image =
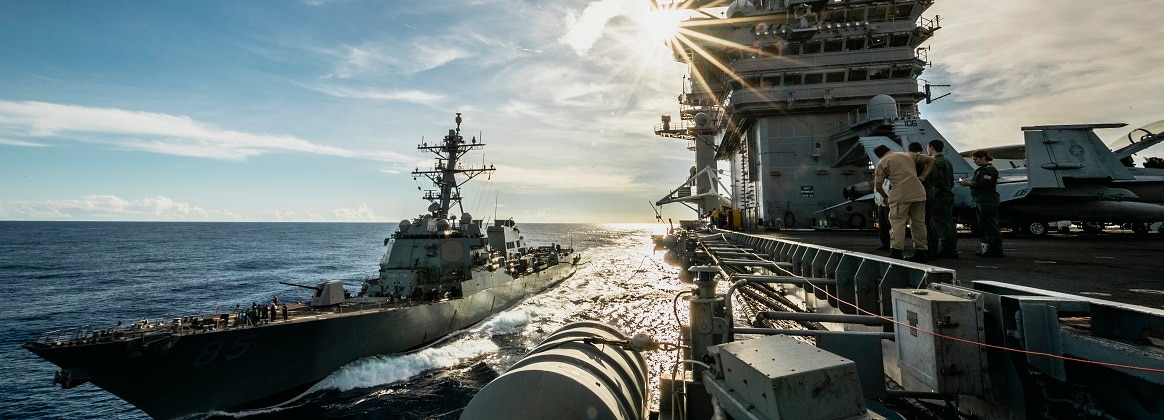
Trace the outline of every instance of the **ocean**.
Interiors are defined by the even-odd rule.
[[[182,316],[224,311],[277,297],[283,302],[309,298],[309,291],[277,283],[314,284],[322,280],[341,279],[354,294],[362,280],[376,274],[385,238],[395,230],[395,223],[0,222],[0,358],[0,419],[127,419],[148,418],[138,409],[88,383],[67,391],[52,383],[56,367],[20,347],[50,330],[86,325],[99,330],[144,319],[156,322]],[[574,277],[495,316],[417,352],[366,358],[349,364],[292,401],[275,408],[227,413],[207,413],[211,418],[363,418],[400,419],[457,418],[477,390],[513,364],[551,332],[572,321],[595,320],[613,324],[629,334],[646,332],[665,342],[678,342],[673,298],[688,287],[678,283],[676,268],[663,264],[662,252],[654,250],[649,237],[665,228],[657,224],[518,224],[531,245],[558,243],[581,251],[584,263]],[[673,354],[651,353],[648,357],[652,384],[674,367]]]

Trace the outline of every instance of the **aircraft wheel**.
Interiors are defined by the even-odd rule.
[[[1084,222],[1082,225],[1082,230],[1086,233],[1094,234],[1102,232],[1102,224],[1095,222]]]
[[[1149,228],[1147,224],[1143,223],[1133,223],[1131,226],[1131,230],[1136,234],[1140,234],[1140,235],[1149,233]]]
[[[1024,226],[1024,230],[1028,233],[1033,236],[1042,236],[1046,234],[1048,230],[1047,225],[1041,222],[1033,222]]]
[[[862,214],[858,213],[852,213],[848,219],[848,228],[865,229],[866,218]]]

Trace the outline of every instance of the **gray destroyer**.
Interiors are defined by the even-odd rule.
[[[89,382],[136,406],[154,418],[176,418],[214,411],[272,406],[300,394],[346,364],[365,357],[414,350],[485,319],[573,275],[580,256],[571,249],[557,245],[529,247],[513,220],[497,220],[491,227],[463,212],[459,218],[450,217],[450,210],[461,202],[460,186],[477,175],[492,172],[493,168],[468,168],[457,163],[466,152],[485,146],[474,138],[468,141],[460,135],[461,116],[457,113],[456,125],[439,144],[417,146],[438,156],[434,169],[413,171],[413,177],[427,176],[437,186],[423,197],[431,202],[427,214],[400,222],[397,232],[385,240],[386,250],[376,277],[365,280],[358,295],[350,295],[338,279],[303,288],[315,289],[310,303],[275,305],[267,313],[255,309],[242,312],[178,318],[166,323],[142,323],[97,332],[85,327],[48,332],[23,347],[61,368],[53,382],[69,389]]]

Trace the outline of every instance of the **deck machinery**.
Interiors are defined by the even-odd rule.
[[[1164,310],[988,280],[959,282],[953,270],[868,254],[736,232],[714,233],[678,231],[669,252],[695,275],[687,324],[682,326],[683,372],[660,383],[660,418],[708,418],[721,411],[736,419],[956,419],[1077,418],[1084,419],[1160,419],[1164,413]]]
[[[739,227],[801,228],[826,226],[859,228],[871,226],[872,205],[834,206],[845,201],[844,191],[848,186],[872,180],[869,138],[882,138],[899,146],[944,138],[926,120],[919,118],[918,103],[939,98],[931,93],[935,85],[919,85],[919,76],[929,63],[927,49],[918,47],[939,29],[939,19],[922,17],[933,0],[757,0],[751,1],[697,0],[654,5],[658,8],[685,8],[693,17],[681,22],[677,36],[667,41],[675,60],[689,65],[684,91],[678,96],[680,119],[674,122],[668,114],[653,129],[658,136],[687,140],[697,156],[688,180],[656,203],[684,203],[703,216],[726,204]],[[731,177],[730,201],[720,192],[718,160],[729,161]]]

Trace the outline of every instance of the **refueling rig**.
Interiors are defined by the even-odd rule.
[[[660,379],[658,411],[641,409],[647,404],[641,352],[657,347],[591,323],[564,327],[478,395],[523,395],[508,399],[507,415],[637,419],[704,419],[708,418],[759,419],[1047,418],[1164,419],[1164,320],[1162,310],[993,281],[958,282],[954,270],[863,253],[741,233],[680,230],[657,241],[671,245],[666,257],[681,267],[680,277],[694,284],[688,293],[689,319],[680,326],[681,373]],[[464,419],[499,412],[466,409]],[[567,395],[545,391],[573,382]]]

